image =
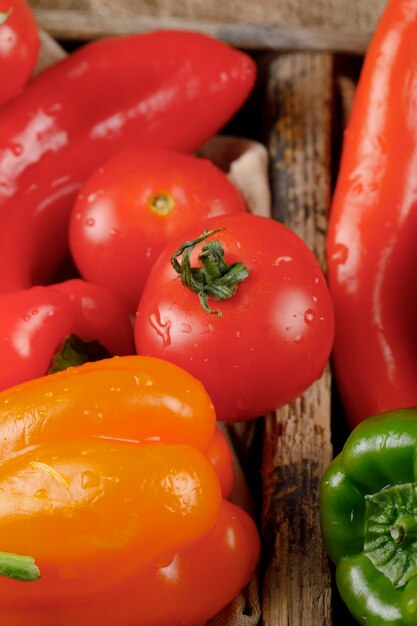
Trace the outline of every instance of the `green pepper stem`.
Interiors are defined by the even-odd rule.
[[[392,538],[396,544],[407,545],[417,539],[417,517],[412,515],[403,515],[398,517],[396,521],[390,529],[390,533]]]
[[[21,582],[31,582],[39,578],[41,574],[39,569],[36,565],[33,558],[29,556],[20,555],[4,552],[0,552],[0,575],[8,577]]]
[[[209,231],[205,230],[200,236],[193,240],[185,242],[171,257],[172,266],[181,279],[182,284],[198,296],[202,307],[207,313],[213,313],[221,317],[222,313],[217,309],[211,309],[207,302],[209,297],[218,301],[223,301],[233,297],[237,289],[238,284],[248,277],[249,273],[247,268],[241,262],[236,262],[229,265],[224,261],[224,249],[218,240],[205,243],[198,258],[201,263],[201,267],[191,267],[190,256],[195,246],[223,229],[216,229]],[[177,260],[182,255],[182,264]]]
[[[63,343],[58,349],[54,355],[49,369],[48,374],[54,373],[65,370],[69,367],[77,366],[87,362],[97,361],[111,356],[109,352],[97,341],[84,341],[75,335],[70,335],[65,339]]]

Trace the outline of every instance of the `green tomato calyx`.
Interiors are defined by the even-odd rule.
[[[224,259],[224,250],[220,242],[216,240],[205,243],[198,257],[201,267],[191,267],[190,256],[196,245],[224,229],[215,229],[208,232],[205,228],[203,234],[191,241],[185,242],[171,257],[172,266],[181,279],[183,285],[198,295],[202,307],[207,313],[216,314],[222,318],[222,312],[217,309],[211,309],[208,303],[208,297],[218,301],[223,301],[231,298],[236,292],[239,283],[249,276],[249,272],[245,265],[239,262],[228,265]],[[177,260],[182,255],[182,264]]]

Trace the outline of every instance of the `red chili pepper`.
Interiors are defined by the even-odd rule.
[[[102,287],[78,279],[74,279],[55,285],[46,287],[40,286],[25,290],[0,295],[1,318],[0,327],[0,391],[19,383],[45,375],[49,369],[53,371],[90,360],[94,360],[110,355],[125,355],[134,353],[132,328],[128,310],[120,301]],[[80,348],[87,350],[85,355],[77,354]],[[64,354],[62,351],[63,343],[67,339]]]
[[[220,129],[243,103],[254,83],[256,65],[247,55],[203,34],[178,31],[158,31],[150,33],[101,40],[84,46],[44,72],[28,85],[25,91],[0,113],[0,248],[2,255],[0,270],[0,291],[13,290],[51,281],[66,254],[69,212],[77,193],[85,179],[103,162],[124,148],[139,145],[193,151]]]
[[[335,376],[351,427],[366,417],[383,411],[417,404],[416,261],[417,213],[417,3],[413,0],[391,0],[381,20],[367,53],[344,143],[342,161],[330,217],[328,237],[328,263],[330,288],[336,314],[336,336],[333,357]]]
[[[0,0],[0,106],[17,95],[28,80],[37,61],[40,43],[37,23],[26,1],[22,0]]]

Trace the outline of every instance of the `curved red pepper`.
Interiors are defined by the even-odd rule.
[[[132,326],[127,308],[117,299],[103,288],[79,279],[72,279],[56,285],[46,287],[40,286],[25,290],[0,295],[1,318],[0,325],[0,391],[19,383],[45,375],[51,365],[54,355],[69,335],[75,335],[85,341],[97,341],[112,355],[126,355],[134,353]]]
[[[383,411],[417,404],[417,365],[416,298],[417,183],[417,3],[413,0],[391,0],[381,20],[367,54],[345,138],[341,166],[331,212],[328,236],[328,265],[330,289],[335,307],[336,331],[333,359],[335,375],[351,427],[366,417]]]
[[[220,129],[244,102],[255,80],[255,64],[247,55],[203,34],[178,31],[157,31],[150,33],[101,40],[82,47],[38,76],[18,98],[0,112],[0,247],[2,258],[0,269],[0,291],[13,290],[47,282],[53,278],[68,249],[67,230],[70,209],[80,187],[88,175],[107,159],[123,149],[135,145],[169,148],[192,152]]]

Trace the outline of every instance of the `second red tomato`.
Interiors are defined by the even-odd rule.
[[[114,292],[128,304],[131,310],[135,310],[149,272],[156,258],[168,239],[201,219],[228,213],[246,212],[246,206],[242,197],[223,172],[209,161],[175,151],[140,149],[118,155],[97,171],[85,184],[74,207],[70,224],[70,246],[76,265],[84,278],[103,286]]]

